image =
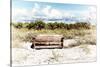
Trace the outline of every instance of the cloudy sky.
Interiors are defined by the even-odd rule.
[[[56,3],[52,3],[40,2],[32,1],[18,0],[12,0],[12,19],[13,21],[20,20],[27,20],[25,19],[30,20],[32,20],[34,18],[50,18],[54,19],[54,18],[58,19],[67,18],[74,18],[72,17],[79,19],[91,20],[92,22],[96,22],[96,8],[95,6],[87,5],[72,4],[68,4]]]

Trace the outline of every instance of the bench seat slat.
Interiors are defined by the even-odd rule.
[[[62,46],[35,46],[35,48],[62,48]]]
[[[61,44],[63,42],[35,42],[35,44]]]

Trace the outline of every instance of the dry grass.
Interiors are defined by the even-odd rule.
[[[57,34],[65,36],[64,37],[64,39],[76,39],[77,43],[75,43],[75,45],[86,44],[96,45],[96,32],[95,28],[88,30],[85,29],[79,30],[74,29],[70,30],[62,29],[48,30],[42,29],[44,30],[32,30],[34,29],[29,30],[25,28],[19,29],[15,29],[17,28],[12,27],[12,46],[15,47],[19,47],[23,46],[19,44],[21,43],[24,42],[31,42],[32,41],[32,37],[33,37],[39,34]],[[72,48],[74,46],[73,44]]]

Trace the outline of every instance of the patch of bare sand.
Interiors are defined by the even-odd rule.
[[[12,58],[13,66],[26,65],[32,65],[47,64],[54,64],[58,63],[56,64],[61,63],[69,63],[84,62],[91,62],[96,61],[96,45],[84,45],[84,46],[82,45],[70,48],[56,49],[45,49],[37,50],[29,48],[28,44],[29,45],[32,43],[28,43],[26,44],[21,48],[12,48]]]

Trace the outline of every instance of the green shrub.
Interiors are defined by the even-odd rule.
[[[43,21],[39,20],[38,20],[36,21],[35,21],[34,25],[34,29],[38,30],[45,29],[45,23]]]
[[[14,24],[13,24],[15,28],[18,28],[19,29],[23,27],[23,23],[19,22]]]
[[[55,23],[52,22],[46,23],[41,20],[36,20],[35,22],[27,23],[29,22],[23,23],[19,22],[17,23],[13,23],[12,25],[17,28],[19,28],[19,29],[23,27],[23,28],[32,29],[39,30],[44,29],[48,29],[52,30],[57,29],[65,29],[69,30],[74,29],[79,29],[77,30],[82,29],[90,29],[91,28],[91,24],[86,22],[77,22],[73,24],[69,23],[71,24],[63,23],[65,22],[61,22],[57,23],[59,22],[53,22]]]

